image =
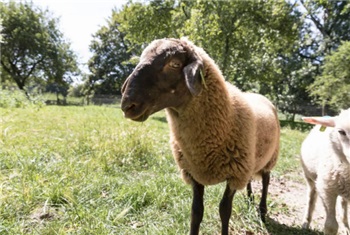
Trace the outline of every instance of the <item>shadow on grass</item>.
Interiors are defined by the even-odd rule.
[[[166,117],[160,117],[156,116],[151,118],[154,120],[159,121],[165,123],[167,123]]]
[[[67,101],[63,101],[61,100],[57,102],[56,100],[46,100],[45,103],[46,105],[51,106],[84,106],[84,103],[82,102]]]
[[[266,228],[268,231],[270,235],[323,235],[323,232],[320,232],[311,230],[303,229],[299,227],[290,227],[284,224],[281,224],[274,220],[270,218],[267,218],[266,224]]]
[[[46,100],[45,103],[48,106],[82,106],[80,107],[87,106],[101,106],[112,107],[120,109],[121,107],[120,102],[107,104],[96,104],[91,102],[90,104],[87,104],[83,102],[79,101],[70,101],[62,102],[64,101],[57,102],[55,99],[54,101],[50,100]]]

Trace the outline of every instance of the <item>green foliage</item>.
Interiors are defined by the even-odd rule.
[[[40,109],[0,109],[0,179],[1,183],[0,200],[0,234],[163,234],[188,234],[192,193],[190,187],[182,182],[171,154],[169,143],[169,130],[164,120],[164,113],[157,114],[144,123],[136,123],[124,119],[121,110],[114,107],[97,106],[71,107],[46,106]],[[295,235],[298,225],[289,232],[271,223],[266,227],[261,223],[255,206],[248,203],[244,192],[238,192],[234,199],[232,216],[230,227],[234,234],[268,234],[271,229],[278,234]],[[295,156],[299,151],[300,144],[305,133],[283,128],[281,156],[272,177],[301,180],[299,162]],[[206,188],[204,220],[200,230],[204,234],[216,234],[220,228],[218,206],[225,187],[222,184]],[[278,200],[268,199],[269,215],[287,214],[294,210]],[[255,188],[256,199],[259,200],[259,189]]]
[[[322,71],[323,57],[338,47],[340,41],[349,37],[348,25],[350,25],[349,2],[309,1],[292,2],[286,1],[183,1],[166,0],[162,1],[154,0],[146,3],[129,1],[120,11],[114,11],[107,27],[103,27],[96,33],[96,39],[91,46],[95,52],[90,70],[98,86],[105,83],[104,87],[110,87],[117,82],[116,93],[132,68],[125,66],[132,56],[140,54],[143,47],[153,40],[157,38],[186,36],[196,44],[204,48],[220,67],[226,79],[231,81],[244,90],[254,91],[267,95],[284,113],[291,113],[290,119],[293,120],[296,113],[300,112],[300,106],[311,102],[308,87],[314,82],[315,78]],[[120,73],[114,72],[107,68],[116,68]],[[118,57],[118,60],[108,59]],[[116,55],[112,51],[118,52]]]
[[[272,85],[291,73],[292,69],[284,69],[284,60],[290,56],[298,39],[298,33],[301,23],[298,15],[292,6],[284,1],[193,1],[156,0],[146,3],[129,1],[120,11],[113,11],[112,18],[108,20],[108,26],[103,26],[95,35],[96,40],[90,45],[95,54],[90,62],[91,77],[101,79],[102,83],[110,84],[110,79],[113,75],[113,81],[118,83],[126,78],[127,73],[112,73],[110,68],[115,68],[119,71],[127,67],[121,62],[130,60],[131,56],[140,54],[142,48],[156,38],[187,36],[198,45],[204,48],[220,67],[227,80],[233,81],[237,85],[245,90],[254,90],[266,94],[276,95]]]
[[[278,55],[287,54],[291,51],[293,44],[297,39],[299,18],[292,14],[292,8],[284,1],[207,1],[198,1],[194,2],[188,1],[152,1],[148,4],[130,3],[119,13],[125,16],[119,30],[125,32],[127,38],[132,44],[144,45],[157,38],[187,36],[198,45],[203,47],[213,58],[222,70],[227,79],[233,81],[241,87],[251,88],[253,83],[257,81],[267,82],[276,79],[281,75],[278,71]]]
[[[10,90],[0,89],[0,108],[22,108],[35,106],[37,107],[41,107],[45,104],[43,99],[39,96],[35,97],[31,97],[31,99],[28,99],[28,98],[24,92],[20,90]]]
[[[146,4],[138,2],[133,3],[132,1],[125,5],[119,14],[121,15],[120,30],[126,34],[125,38],[135,45],[143,45],[152,41],[155,39],[169,37],[178,37],[177,31],[179,28],[174,26],[180,26],[183,20],[174,21],[174,15],[180,10],[179,7],[178,1],[172,0],[153,0]]]
[[[329,57],[340,46],[342,41],[350,41],[350,3],[346,1],[305,0],[295,1],[276,0],[260,1],[212,1],[153,0],[149,1],[128,1],[120,10],[114,9],[108,21],[95,34],[90,46],[93,55],[88,63],[90,74],[83,75],[84,84],[81,88],[81,94],[89,98],[95,94],[120,94],[121,86],[137,62],[134,58],[140,54],[145,45],[157,38],[186,36],[196,44],[204,48],[220,67],[226,79],[234,83],[242,89],[261,93],[267,95],[284,113],[291,113],[290,119],[294,119],[295,114],[300,112],[300,106],[311,103],[310,92],[321,105],[328,104],[335,109],[348,106],[347,95],[340,101],[342,95],[348,87],[346,79],[341,78],[341,74],[332,74],[324,63],[331,63]],[[38,8],[31,2],[11,1],[0,3],[1,28],[1,82],[10,80],[15,82],[20,89],[26,89],[28,97],[31,87],[47,87],[52,92],[54,88],[66,97],[73,76],[79,73],[75,55],[70,48],[70,44],[58,29],[59,20],[53,17],[51,12]]]
[[[281,74],[280,79],[271,84],[273,85],[267,88],[267,91],[272,91],[267,93],[270,98],[270,99],[274,101],[280,111],[286,114],[288,120],[294,121],[297,113],[302,113],[299,108],[306,104],[310,103],[311,98],[309,97],[309,93],[307,89],[312,82],[315,75],[315,70],[310,61],[304,58],[299,57],[295,50],[289,57],[285,57],[279,61],[281,70],[280,69]],[[269,96],[271,94],[273,96]]]
[[[349,108],[350,104],[350,92],[349,94],[350,86],[350,41],[346,41],[341,44],[338,49],[325,57],[325,61],[322,67],[322,74],[316,78],[315,82],[309,88],[312,95],[319,98],[319,103],[323,105],[330,105],[337,109],[344,109]]]
[[[305,17],[306,17],[304,30],[307,32],[306,39],[304,46],[303,55],[307,56],[316,61],[321,62],[322,58],[338,47],[342,41],[350,41],[350,2],[346,1],[335,1],[313,0],[302,0],[300,1],[305,10]],[[312,25],[314,31],[310,32]]]
[[[303,0],[300,0],[301,6],[305,9],[304,18],[304,26],[300,32],[301,36],[299,54],[301,57],[306,59],[314,66],[310,70],[311,80],[308,92],[314,97],[316,101],[322,105],[330,104],[333,109],[339,109],[343,104],[339,103],[338,98],[344,93],[341,88],[338,93],[333,90],[331,91],[328,89],[333,89],[335,83],[339,83],[338,86],[343,87],[347,87],[346,82],[341,84],[341,80],[337,79],[333,81],[328,80],[336,77],[338,75],[326,78],[330,73],[331,66],[324,63],[329,63],[329,56],[340,46],[342,41],[350,41],[350,2],[346,1]],[[322,71],[328,67],[327,71]],[[344,101],[347,99],[345,96]]]
[[[84,85],[86,84],[79,84],[75,86],[70,86],[69,90],[68,91],[68,95],[72,97],[84,97]]]
[[[134,49],[125,37],[125,33],[120,31],[120,23],[123,16],[113,11],[112,13],[112,17],[107,20],[107,26],[103,26],[93,35],[93,39],[90,45],[90,49],[94,54],[88,63],[89,69],[91,73],[85,81],[88,93],[93,90],[95,94],[120,94],[121,87],[126,78],[132,71],[135,65],[130,59],[136,54]]]
[[[2,19],[0,16],[0,43],[4,42],[1,40],[3,40],[2,37],[3,39],[2,32],[3,28],[2,23]]]
[[[240,87],[247,89],[251,89],[255,87],[255,82],[264,83],[270,83],[280,78],[279,56],[287,54],[291,51],[293,44],[297,40],[298,19],[291,14],[291,7],[284,1],[198,1],[196,5],[191,9],[191,17],[187,22],[186,34],[196,43],[204,48],[213,58],[219,66],[228,80],[235,82]]]
[[[48,10],[44,11],[30,3],[26,3],[10,1],[6,3],[0,2],[0,14],[2,17],[2,24],[3,28],[2,32],[3,40],[1,47],[1,61],[2,71],[6,73],[17,85],[22,90],[32,85],[51,83],[66,84],[72,82],[72,76],[76,74],[78,70],[75,54],[70,49],[70,44],[64,39],[62,34],[58,29],[58,19],[53,18]]]

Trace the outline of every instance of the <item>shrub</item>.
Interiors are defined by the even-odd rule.
[[[23,91],[19,90],[10,90],[0,89],[0,107],[3,108],[22,108],[30,106],[37,106],[41,107],[45,104],[43,100],[38,96],[39,97],[28,98]]]

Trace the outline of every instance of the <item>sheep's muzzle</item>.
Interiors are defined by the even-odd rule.
[[[124,114],[124,117],[132,120],[141,122],[147,120],[147,119],[149,116],[147,109],[146,109],[142,103],[136,102],[131,99],[127,96],[123,96],[121,104],[121,108]]]

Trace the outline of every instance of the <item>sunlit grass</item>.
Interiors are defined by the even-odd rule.
[[[47,106],[40,108],[14,109],[0,109],[0,234],[160,234],[187,234],[189,229],[190,209],[192,197],[191,188],[183,183],[180,178],[169,147],[169,132],[163,111],[143,123],[137,123],[124,119],[119,108],[111,106],[60,107],[56,106]],[[234,199],[234,206],[230,227],[238,234],[244,234],[248,231],[258,234],[267,234],[266,229],[260,221],[255,206],[249,206],[244,192],[239,192]],[[306,133],[283,129],[282,134],[281,156],[273,176],[280,177],[300,170],[299,163],[295,155],[299,152],[300,142]],[[204,220],[201,226],[201,234],[217,234],[221,226],[218,208],[225,186],[221,185],[206,187]],[[270,202],[272,213],[280,209],[280,202]]]
[[[293,180],[302,181],[303,183],[302,170],[300,163],[300,149],[302,141],[306,138],[307,132],[301,132],[296,130],[292,130],[288,128],[281,128],[280,150],[279,159],[275,168],[273,172],[277,177],[286,177]]]

